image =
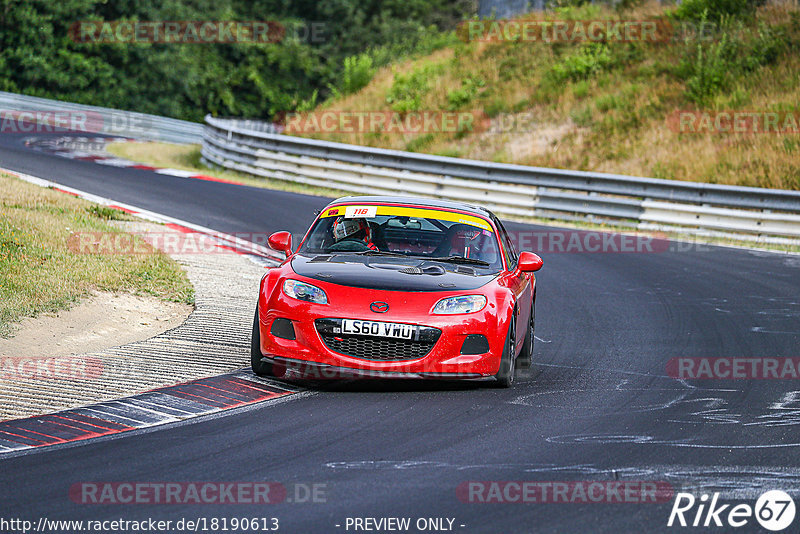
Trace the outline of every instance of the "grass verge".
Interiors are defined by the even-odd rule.
[[[45,312],[56,312],[68,308],[93,291],[124,291],[139,295],[151,295],[165,300],[194,304],[194,290],[183,269],[171,257],[159,252],[142,255],[102,255],[82,254],[69,250],[68,239],[72,234],[82,232],[123,233],[109,223],[115,220],[135,220],[121,211],[101,206],[48,189],[29,184],[7,174],[0,173],[0,291],[0,336],[7,337],[13,333],[15,322]]]

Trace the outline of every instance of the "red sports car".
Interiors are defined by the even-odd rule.
[[[542,267],[542,259],[530,252],[517,253],[502,223],[487,209],[455,202],[401,197],[364,196],[339,198],[322,210],[294,253],[290,232],[277,232],[269,237],[270,247],[286,253],[287,259],[279,266],[269,269],[261,281],[253,327],[251,357],[252,368],[256,374],[282,376],[288,367],[318,376],[362,376],[386,378],[494,378],[502,388],[513,385],[516,362],[529,366],[533,348],[535,281],[533,273]]]

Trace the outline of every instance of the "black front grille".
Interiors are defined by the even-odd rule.
[[[331,319],[318,319],[315,323],[320,336],[327,347],[333,351],[345,355],[375,361],[391,361],[414,360],[426,356],[432,349],[441,334],[440,330],[430,327],[419,327],[420,331],[419,340],[408,340],[358,335],[340,334],[341,320]]]

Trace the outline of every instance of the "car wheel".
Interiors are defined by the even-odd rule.
[[[515,321],[512,317],[509,328],[503,353],[501,359],[500,368],[495,376],[496,382],[496,386],[502,388],[509,388],[514,384],[515,364]]]
[[[535,329],[535,295],[531,307],[531,312],[529,324],[523,344],[523,347],[518,359],[517,365],[522,369],[527,369],[531,367],[535,337],[534,339]]]
[[[254,373],[259,376],[274,376],[273,373],[272,364],[267,362],[262,361],[263,356],[261,352],[260,343],[259,314],[258,307],[257,305],[254,318],[251,342],[251,366]]]

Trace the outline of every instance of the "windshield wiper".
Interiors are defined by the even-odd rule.
[[[424,257],[426,260],[431,261],[447,262],[451,263],[468,264],[482,266],[490,266],[490,263],[485,261],[472,258],[466,258],[461,256],[453,255],[455,256],[441,257]]]
[[[376,256],[399,257],[407,257],[405,254],[392,252],[378,251],[369,249],[371,250],[359,251],[331,251],[317,255],[309,261],[312,263],[327,262],[334,262],[338,263],[340,261],[334,261],[333,258],[340,256],[349,256],[353,255],[360,256]]]
[[[329,254],[348,254],[364,256],[383,256],[404,257],[408,257],[404,254],[395,252],[389,252],[369,249],[369,250],[354,252],[340,252],[334,251]]]

